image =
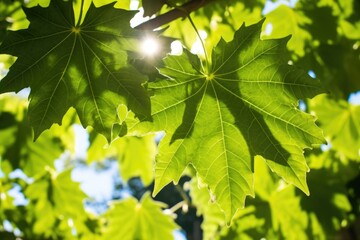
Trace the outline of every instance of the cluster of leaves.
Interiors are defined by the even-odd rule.
[[[165,186],[172,182],[178,183],[183,175],[191,176],[191,183],[183,185],[181,206],[195,208],[202,217],[203,239],[251,239],[256,238],[323,239],[338,235],[341,228],[349,228],[359,217],[359,194],[355,187],[359,180],[360,107],[347,102],[349,96],[359,90],[360,42],[360,7],[356,1],[297,1],[294,6],[280,5],[269,12],[270,1],[154,1],[141,1],[145,16],[155,15],[155,20],[174,10],[186,13],[195,2],[202,7],[184,19],[162,23],[170,25],[156,33],[130,27],[130,21],[137,13],[128,10],[134,1],[85,0],[81,1],[32,0],[23,9],[21,1],[0,2],[0,19],[3,29],[0,36],[3,67],[11,69],[0,82],[0,93],[17,92],[30,86],[29,103],[12,95],[2,94],[0,101],[0,157],[1,165],[0,188],[0,221],[12,224],[12,233],[0,225],[0,233],[6,237],[18,235],[26,239],[170,239],[177,227],[172,215],[162,211],[167,206],[152,199],[149,193],[142,194],[141,200],[131,197],[109,203],[109,208],[101,215],[91,214],[83,205],[87,197],[71,177],[74,147],[73,123],[78,123],[91,132],[86,162],[102,161],[110,157],[119,160],[121,178],[125,181],[138,176],[147,187],[154,181],[153,195],[166,190]],[[145,57],[141,50],[141,40],[149,35],[165,42],[176,37],[185,47],[180,55]],[[18,185],[28,202],[22,206],[15,205],[9,190]],[[326,150],[303,151],[324,144],[322,129],[329,146]],[[157,147],[154,140],[154,132],[164,131],[165,135]],[[11,173],[20,168],[28,178],[12,178]],[[71,162],[65,169],[54,168],[57,160]],[[316,75],[321,81],[311,78],[306,72]],[[194,48],[202,43],[202,52]],[[201,31],[207,35],[200,41]],[[322,130],[316,126],[314,114]],[[166,211],[173,213],[177,206]],[[151,70],[144,71],[144,64]],[[304,109],[299,108],[300,99]]]

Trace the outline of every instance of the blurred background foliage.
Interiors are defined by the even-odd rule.
[[[0,98],[0,239],[111,239],[148,239],[263,239],[360,239],[360,93],[360,2],[356,0],[281,0],[217,0],[205,5],[191,15],[209,53],[222,36],[227,42],[242,24],[250,25],[266,17],[261,38],[278,38],[293,35],[288,44],[289,62],[306,70],[310,76],[321,80],[328,93],[298,103],[301,109],[318,117],[317,122],[323,130],[328,143],[313,151],[305,153],[311,171],[307,175],[311,196],[306,196],[292,185],[288,185],[271,174],[260,157],[255,160],[255,185],[256,197],[247,199],[245,208],[238,212],[231,226],[227,226],[222,212],[207,193],[207,189],[198,180],[190,167],[177,186],[167,186],[153,199],[149,194],[153,186],[153,167],[157,143],[161,137],[161,132],[155,136],[120,138],[107,147],[106,140],[89,130],[79,130],[79,122],[74,111],[69,111],[64,118],[62,126],[54,126],[43,134],[34,143],[26,115],[27,107],[27,91],[16,94],[2,94]],[[32,0],[28,1],[2,0],[0,4],[0,42],[5,38],[6,31],[25,28],[29,25],[21,6],[33,7],[39,4],[45,8],[50,0]],[[142,22],[185,5],[187,0],[158,0],[128,1],[119,0],[114,7],[138,10]],[[199,40],[189,21],[180,18],[164,26],[161,30],[162,34],[176,40],[173,46],[184,46],[200,56],[204,54]],[[0,58],[0,75],[4,76],[15,59],[3,54]],[[108,0],[93,0],[97,7],[112,2]]]

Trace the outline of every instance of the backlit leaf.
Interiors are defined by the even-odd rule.
[[[113,142],[108,147],[104,138],[100,135],[91,135],[92,139],[90,147],[88,151],[87,160],[88,162],[101,161],[107,158],[114,158],[119,161],[120,175],[124,181],[127,181],[133,177],[140,177],[144,185],[149,185],[153,181],[154,177],[153,169],[156,151],[157,150],[153,133],[142,137],[130,136],[119,138]]]
[[[30,207],[34,207],[33,211],[35,223],[34,228],[34,233],[44,233],[48,235],[52,234],[52,229],[56,223],[57,220],[67,219],[71,218],[75,221],[82,220],[86,217],[83,205],[83,201],[86,195],[80,190],[79,185],[71,180],[71,169],[58,174],[50,169],[41,176],[36,179],[33,184],[29,185],[25,191],[25,195],[31,202]]]
[[[160,73],[170,78],[149,84],[149,88],[153,91],[152,104],[152,119],[133,128],[139,129],[166,130],[166,137],[160,142],[156,165],[154,195],[171,181],[177,182],[187,165],[192,164],[200,177],[209,187],[217,202],[225,213],[228,224],[239,208],[243,207],[246,195],[254,195],[253,182],[253,158],[257,155],[261,155],[271,169],[288,182],[293,184],[308,194],[309,192],[306,182],[307,165],[303,155],[303,149],[323,142],[322,132],[314,123],[314,117],[297,109],[298,99],[310,98],[322,91],[317,81],[309,77],[306,73],[288,65],[285,58],[287,38],[275,40],[259,40],[262,22],[248,27],[243,26],[235,33],[234,40],[227,42],[221,39],[212,54],[212,65],[208,72],[203,69],[199,59],[187,51],[182,56],[169,56],[164,61],[164,67],[160,68]]]
[[[304,15],[301,11],[293,9],[288,6],[281,4],[280,6],[266,15],[266,20],[265,25],[271,24],[271,32],[263,37],[270,38],[277,38],[286,36],[292,33],[292,37],[288,44],[288,48],[292,51],[294,51],[297,55],[302,56],[305,54],[305,48],[306,42],[311,40],[311,35],[305,30],[300,27],[301,25],[310,24],[311,20]]]
[[[26,87],[31,87],[29,113],[30,122],[34,129],[35,138],[54,123],[61,123],[62,118],[71,106],[75,108],[84,127],[91,125],[97,132],[102,133],[109,141],[111,137],[111,130],[113,125],[117,120],[116,110],[119,104],[124,104],[137,115],[146,115],[150,109],[147,93],[141,85],[146,79],[127,64],[127,51],[135,51],[138,44],[136,38],[137,33],[130,27],[129,21],[135,13],[115,8],[110,4],[96,9],[92,3],[81,24],[75,22],[72,1],[53,0],[47,8],[37,7],[23,8],[30,23],[29,29],[17,31],[10,31],[0,48],[0,53],[10,54],[18,58],[7,75],[0,83],[0,92],[17,92]]]

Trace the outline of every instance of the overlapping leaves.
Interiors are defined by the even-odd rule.
[[[82,23],[75,23],[72,1],[55,0],[46,8],[36,7],[23,9],[30,23],[29,29],[17,31],[10,31],[0,48],[0,52],[19,57],[6,76],[0,83],[0,93],[13,91],[17,92],[26,87],[31,87],[29,114],[30,121],[35,131],[35,137],[54,123],[60,123],[64,114],[72,107],[76,109],[83,126],[92,126],[110,140],[113,123],[119,122],[115,111],[119,104],[125,104],[134,112],[139,115],[147,115],[150,108],[147,94],[141,85],[145,78],[128,65],[127,58],[127,51],[131,51],[137,48],[136,32],[129,26],[129,22],[135,13],[114,8],[110,4],[96,9],[92,3]]]
[[[72,139],[73,135],[68,123],[73,119],[69,118],[66,118],[62,128],[58,126],[53,126],[50,131],[45,133],[34,142],[32,138],[32,132],[26,117],[26,102],[15,97],[5,96],[0,96],[0,155],[4,161],[10,161],[13,170],[19,168],[28,176],[33,177],[43,172],[46,167],[54,167],[54,160],[60,157],[66,147],[69,151],[73,147],[73,143]],[[44,151],[44,149],[51,149],[51,151]]]
[[[228,223],[239,207],[244,205],[245,195],[253,195],[253,158],[257,155],[262,156],[272,170],[287,181],[294,184],[308,194],[305,174],[308,170],[303,154],[303,149],[323,142],[321,130],[315,126],[313,117],[297,109],[297,100],[312,97],[321,91],[318,82],[303,72],[287,64],[283,56],[288,38],[263,41],[259,39],[262,22],[248,27],[242,26],[235,34],[234,39],[230,42],[220,41],[212,53],[212,66],[208,72],[204,71],[198,58],[186,51],[182,56],[169,56],[164,61],[164,67],[160,69],[160,73],[170,78],[148,84],[154,95],[152,102],[152,119],[155,130],[166,129],[166,136],[160,143],[156,166],[155,193],[171,181],[177,182],[187,165],[192,164],[200,177],[209,187],[215,198],[225,213]],[[150,124],[145,123],[138,125],[139,130],[143,125],[147,130]]]

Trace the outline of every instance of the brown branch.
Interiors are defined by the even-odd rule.
[[[164,25],[173,21],[181,17],[185,17],[192,12],[214,1],[215,0],[191,0],[181,6],[171,10],[170,11],[158,16],[135,27],[135,29],[146,30],[153,30]]]

